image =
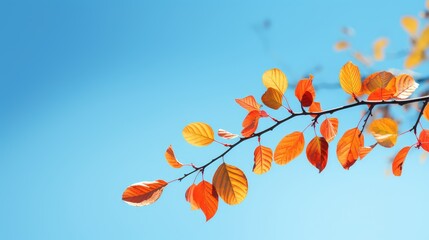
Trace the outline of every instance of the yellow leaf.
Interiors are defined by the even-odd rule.
[[[166,151],[165,153],[165,157],[167,161],[167,162],[171,167],[176,168],[180,168],[184,165],[178,161],[175,156],[172,146],[170,145]]]
[[[247,194],[248,188],[248,184],[247,179],[244,173],[238,168],[234,166],[226,164],[227,163],[222,163],[218,168],[215,173],[213,177],[213,185],[221,198],[228,204],[233,205],[238,204],[244,200]]]
[[[375,120],[369,125],[369,130],[380,145],[388,148],[392,147],[396,144],[398,133],[398,128],[397,123],[393,120],[389,118],[382,118],[380,119]]]
[[[405,68],[410,69],[415,67],[419,65],[425,58],[425,53],[423,50],[419,49],[415,48],[417,49],[413,49],[407,57],[405,61],[404,66]]]
[[[287,76],[279,69],[275,68],[270,70],[269,70],[264,73],[262,79],[263,83],[266,88],[273,88],[279,91],[280,93],[284,94],[288,86]]]
[[[346,41],[340,41],[338,42],[334,45],[334,49],[337,51],[342,51],[347,49],[348,47],[349,49],[349,43]]]
[[[294,159],[303,151],[305,142],[304,141],[304,136],[302,132],[296,131],[290,134],[286,135],[278,144],[275,150],[274,155],[274,160],[277,164],[282,165],[284,165],[288,163],[292,160]]]
[[[254,152],[254,159],[253,172],[257,174],[262,174],[267,172],[270,170],[273,159],[273,154],[271,149],[267,147],[261,145],[257,147],[256,148]]]
[[[417,40],[416,45],[416,49],[423,50],[421,51],[427,50],[425,49],[429,47],[429,26],[422,31],[422,32],[420,36]]]
[[[347,130],[337,143],[337,147],[336,151],[338,159],[342,165],[344,169],[348,170],[356,161],[359,157],[359,153],[360,147],[364,146],[364,138],[362,133],[360,136],[360,130],[357,128],[352,128],[354,129]]]
[[[214,132],[213,130],[208,124],[200,122],[196,122],[188,125],[183,129],[182,133],[186,141],[191,144],[195,146],[206,146],[210,144],[214,141]]]
[[[361,89],[362,84],[361,82],[361,78],[359,68],[351,62],[350,61],[344,65],[340,71],[339,77],[340,81],[340,84],[343,90],[347,93],[353,95],[358,95]]]
[[[387,38],[380,38],[375,41],[373,47],[374,55],[374,59],[380,61],[384,59],[384,50],[387,46],[389,42]]]
[[[398,76],[397,75],[396,86],[396,91],[394,96],[397,98],[401,99],[405,99],[409,97],[418,87],[419,85],[418,83],[414,81],[413,77],[407,74],[403,74]]]
[[[164,188],[169,184],[163,180],[157,180],[150,182],[142,182],[136,183],[130,186],[123,192],[122,199],[124,201],[128,204],[134,206],[145,206],[153,203],[158,200],[162,193]]]
[[[276,110],[282,106],[282,95],[279,91],[271,87],[267,89],[267,91],[263,94],[262,99],[261,97],[263,103],[270,108],[271,108]]]
[[[407,33],[412,36],[414,36],[417,34],[418,28],[418,20],[415,18],[411,16],[405,16],[401,18],[401,22],[402,26]]]

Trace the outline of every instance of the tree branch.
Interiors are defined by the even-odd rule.
[[[325,114],[332,114],[336,112],[363,105],[369,106],[369,111],[368,115],[366,119],[367,120],[371,114],[373,108],[378,105],[397,105],[401,106],[412,103],[417,102],[424,102],[423,106],[416,122],[414,126],[410,130],[416,131],[416,128],[426,106],[429,100],[429,95],[427,96],[420,97],[409,99],[401,100],[383,101],[385,100],[377,101],[370,101],[364,100],[347,105],[326,110],[318,112],[307,112],[305,111],[297,113],[293,113],[289,116],[281,120],[279,120],[274,124],[266,129],[254,134],[249,137],[240,138],[240,140],[233,144],[228,147],[228,149],[218,156],[214,158],[207,163],[202,166],[194,168],[195,169],[185,174],[181,177],[171,181],[181,181],[188,176],[194,173],[199,171],[203,171],[208,166],[212,164],[216,161],[222,158],[229,152],[237,146],[243,142],[256,137],[260,138],[259,137],[268,132],[273,130],[280,125],[296,117],[310,115],[316,115],[315,119]]]

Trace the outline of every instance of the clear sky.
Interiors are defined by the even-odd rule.
[[[408,48],[408,40],[399,23],[400,16],[417,14],[425,8],[423,0],[403,1],[379,0],[343,1],[79,1],[9,1],[0,1],[0,173],[1,198],[0,239],[425,239],[429,239],[427,224],[429,220],[429,165],[420,163],[420,151],[412,150],[404,166],[403,177],[386,176],[385,171],[390,169],[388,161],[408,140],[403,140],[393,149],[377,149],[346,172],[337,160],[332,144],[327,167],[320,175],[308,162],[303,154],[287,166],[274,165],[271,171],[261,177],[252,173],[254,141],[250,141],[235,149],[225,158],[225,162],[238,166],[246,172],[249,182],[249,194],[242,204],[231,207],[220,201],[217,215],[207,223],[201,212],[190,210],[183,194],[194,178],[169,185],[158,202],[148,207],[134,208],[121,201],[122,192],[129,185],[138,181],[160,179],[173,180],[187,171],[170,168],[164,159],[165,149],[172,144],[180,161],[203,164],[224,150],[222,146],[195,148],[185,142],[181,134],[183,127],[190,122],[203,121],[217,128],[239,132],[245,113],[233,100],[252,94],[259,98],[264,90],[261,80],[263,71],[275,67],[283,69],[292,84],[321,65],[322,71],[315,73],[315,83],[337,83],[340,66],[352,58],[347,54],[334,52],[332,47],[335,42],[344,38],[340,31],[343,26],[351,26],[357,31],[352,40],[354,47],[370,54],[373,40],[382,36],[390,38],[389,53]],[[273,148],[285,134],[304,128],[310,118],[294,121],[263,137],[262,143]],[[319,90],[317,99],[327,108],[345,104],[347,97],[341,90]],[[336,115],[340,120],[340,134],[357,124],[360,111],[349,111]],[[374,65],[375,70],[403,67],[401,60],[390,60]],[[402,130],[408,129],[415,112],[410,111],[403,119]],[[282,118],[288,113],[271,111],[275,117]],[[206,171],[207,180],[211,180],[214,167]],[[429,72],[426,64],[418,68],[419,73]],[[286,94],[294,101],[293,90],[289,89]],[[270,22],[269,28],[262,29],[265,20]]]

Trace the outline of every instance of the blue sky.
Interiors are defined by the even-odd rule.
[[[206,224],[202,212],[191,211],[184,198],[184,193],[194,177],[170,185],[157,203],[139,209],[121,202],[121,195],[126,186],[139,181],[161,179],[170,180],[181,176],[185,170],[171,169],[164,160],[164,152],[171,143],[180,161],[202,164],[224,150],[222,146],[195,148],[185,142],[181,134],[183,127],[191,122],[200,121],[238,133],[245,113],[233,100],[252,94],[259,98],[264,90],[261,81],[263,71],[275,67],[282,68],[292,84],[317,66],[322,66],[322,71],[315,74],[315,83],[336,83],[340,67],[350,59],[350,55],[334,52],[331,45],[344,38],[340,31],[343,26],[351,26],[357,31],[352,40],[354,47],[370,54],[373,40],[382,36],[390,38],[389,51],[408,49],[408,38],[398,23],[401,16],[418,14],[424,7],[424,1],[350,1],[212,1],[1,1],[0,8],[1,33],[0,45],[0,152],[2,197],[0,239],[235,239],[428,239],[427,224],[429,217],[428,165],[419,163],[420,151],[411,150],[401,178],[386,177],[385,170],[389,170],[388,159],[413,137],[406,136],[392,149],[378,149],[353,166],[350,171],[344,171],[336,159],[335,147],[331,146],[328,164],[322,175],[309,164],[304,154],[287,166],[273,165],[271,172],[259,177],[251,172],[255,142],[249,142],[235,149],[224,160],[245,170],[249,181],[249,194],[242,204],[231,207],[221,202],[217,215]],[[262,143],[273,148],[284,135],[306,125],[306,121],[293,121],[262,138]],[[340,90],[320,90],[317,97],[327,108],[344,104],[348,96]],[[340,119],[340,134],[357,124],[359,111],[350,111],[334,115]],[[373,69],[401,68],[403,63],[398,59],[376,64]],[[267,18],[272,23],[268,30],[260,31],[263,23]],[[402,130],[409,129],[407,118],[403,118]],[[274,112],[274,117],[286,117],[286,112]],[[426,63],[416,70],[425,74]],[[214,167],[205,174],[211,179]],[[293,90],[286,92],[293,99]],[[407,117],[415,116],[411,111]]]

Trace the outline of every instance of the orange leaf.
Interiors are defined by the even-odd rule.
[[[256,148],[254,152],[254,159],[253,172],[257,174],[262,174],[267,172],[270,170],[273,159],[273,154],[272,150],[268,147],[262,146],[261,145],[257,147]]]
[[[342,165],[344,169],[348,170],[356,161],[359,157],[359,150],[364,144],[364,138],[362,133],[359,137],[360,131],[358,128],[353,128],[346,131],[343,135],[338,142],[336,151],[338,159]]]
[[[339,77],[340,79],[340,84],[343,90],[347,93],[353,95],[357,95],[360,93],[361,87],[362,86],[360,72],[358,67],[351,62],[350,61],[344,65],[340,71]]]
[[[338,42],[334,45],[334,49],[337,51],[342,51],[347,49],[348,47],[349,49],[349,43],[346,41],[340,41]]]
[[[354,52],[352,55],[354,58],[363,64],[367,66],[371,66],[372,65],[372,61],[366,56],[359,52]]]
[[[127,189],[123,192],[122,199],[124,201],[128,204],[134,206],[144,206],[149,205],[153,203],[158,200],[161,195],[164,188],[168,183],[163,180],[158,180],[150,182],[142,182],[136,183],[126,188]]]
[[[165,157],[167,161],[167,162],[171,167],[176,168],[180,168],[184,165],[178,161],[175,156],[172,146],[170,145],[167,149],[165,153]]]
[[[388,39],[384,38],[380,38],[375,41],[373,45],[374,59],[380,61],[384,59],[384,50],[388,44],[389,43]]]
[[[187,142],[195,146],[206,146],[210,144],[214,141],[214,132],[213,130],[208,124],[200,122],[195,122],[190,124],[189,124],[183,129],[182,134]]]
[[[363,92],[366,94],[370,94],[373,92],[377,89],[381,88],[385,88],[394,92],[396,88],[395,87],[396,80],[395,76],[391,73],[389,72],[384,71],[380,72],[377,72],[370,75],[363,81],[363,86],[362,84]]]
[[[377,141],[381,146],[389,148],[393,147],[396,143],[398,135],[398,128],[397,123],[393,120],[389,118],[380,118],[382,119],[377,119],[372,122],[369,126],[369,130]]]
[[[419,143],[420,143],[422,148],[426,151],[429,152],[429,130],[424,130],[426,129],[422,130],[419,136]]]
[[[282,106],[282,93],[275,89],[270,87],[267,90],[263,95],[261,99],[264,104],[269,107],[276,110]]]
[[[258,110],[254,110],[254,111],[249,112],[242,124],[243,129],[241,132],[241,134],[245,137],[249,137],[256,131],[260,117],[260,113]]]
[[[418,88],[419,84],[414,81],[413,77],[407,74],[402,74],[397,77],[396,86],[396,91],[394,95],[397,98],[401,99],[405,99],[407,98]]]
[[[322,135],[326,140],[327,142],[331,142],[335,137],[337,135],[338,129],[338,119],[336,118],[327,118],[321,123],[320,127],[320,131]]]
[[[403,164],[408,153],[411,147],[409,146],[405,146],[407,147],[402,148],[395,157],[392,164],[392,171],[395,176],[401,176]]]
[[[367,146],[361,147],[359,149],[359,157],[361,160],[369,153],[370,153],[375,146],[375,145],[371,146]]]
[[[288,86],[287,76],[279,69],[275,68],[270,70],[269,70],[264,73],[262,79],[263,83],[266,88],[273,88],[277,90],[282,94],[284,94]]]
[[[321,106],[322,105],[318,102],[313,102],[309,108],[309,112],[311,113],[315,113],[320,112],[322,111]],[[309,114],[313,117],[315,117],[318,115],[316,114]]]
[[[206,218],[206,221],[210,220],[216,213],[218,208],[218,195],[215,188],[214,189],[213,185],[208,182],[203,180],[193,189],[193,198],[198,207],[201,209],[204,214]]]
[[[423,111],[423,115],[425,119],[429,121],[429,106],[426,106]]]
[[[315,136],[309,143],[306,150],[307,159],[309,160],[312,165],[319,169],[319,173],[323,171],[323,170],[326,166],[328,159],[328,148],[329,146],[327,141],[323,137],[319,137]]]
[[[300,102],[303,107],[307,107],[311,105],[311,104],[315,98],[316,97],[315,90],[312,83],[313,78],[312,74],[308,79],[301,79],[298,83],[295,89],[295,95]]]
[[[305,142],[304,141],[304,136],[302,132],[296,131],[290,134],[286,135],[279,143],[276,148],[274,154],[274,160],[277,164],[282,165],[284,165],[288,163],[299,155],[303,151]]]
[[[197,203],[194,199],[193,194],[195,187],[197,187],[197,185],[196,184],[192,184],[187,190],[185,194],[185,200],[189,202],[191,206],[191,210],[198,210],[199,208],[198,204]]]
[[[239,99],[235,99],[236,102],[242,107],[248,111],[259,110],[261,106],[261,105],[257,103],[254,97],[250,95],[244,98]]]
[[[372,101],[388,100],[394,97],[394,92],[386,89],[384,88],[379,88],[374,91],[369,95],[367,100]]]
[[[243,172],[238,168],[234,166],[226,164],[227,163],[222,163],[218,168],[215,173],[213,177],[213,185],[216,189],[219,195],[227,204],[232,205],[238,204],[244,200],[247,194],[248,188],[247,178]]]
[[[401,18],[401,22],[402,26],[407,33],[412,36],[414,36],[417,34],[418,28],[418,20],[415,18],[411,16],[405,16]]]
[[[219,129],[218,132],[218,136],[223,138],[226,139],[233,139],[238,137],[238,135],[237,134],[233,134],[225,130],[221,129]]]

